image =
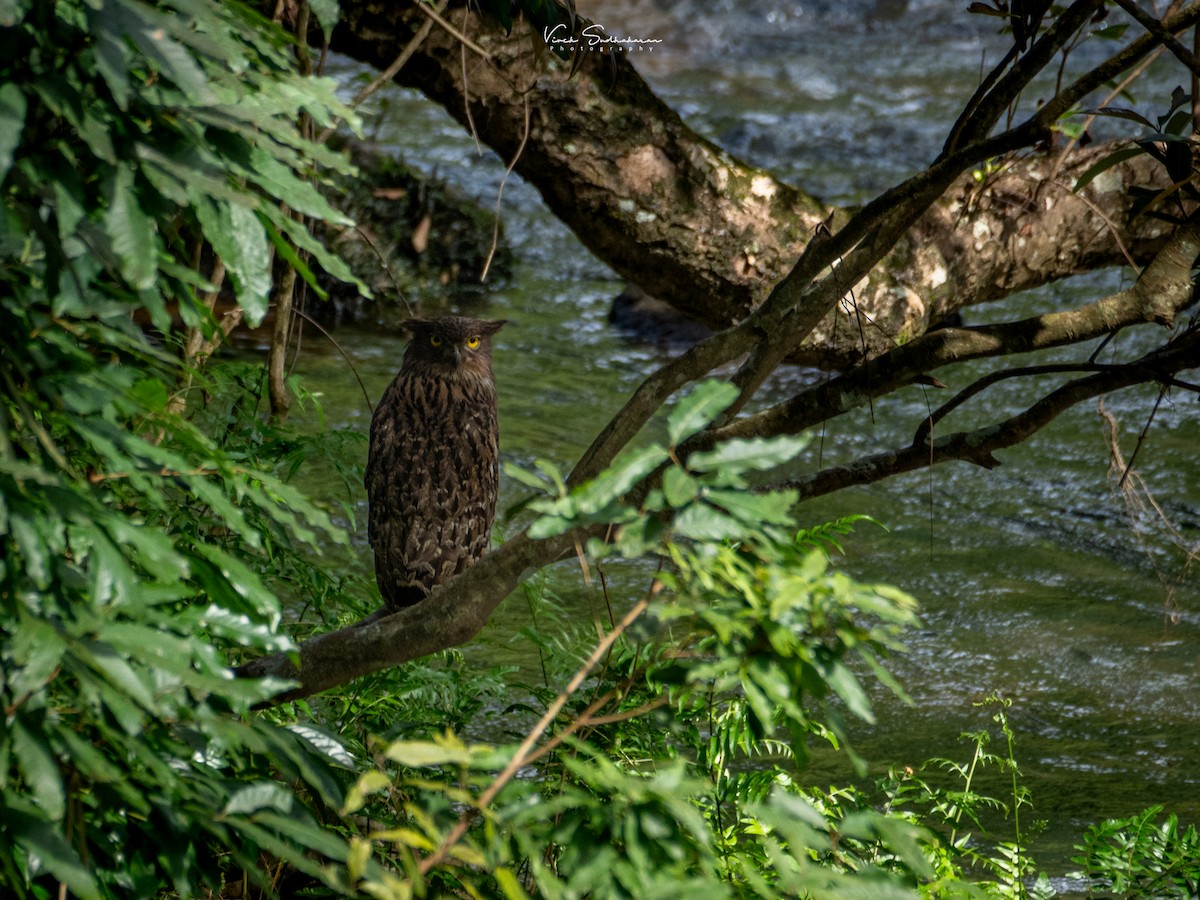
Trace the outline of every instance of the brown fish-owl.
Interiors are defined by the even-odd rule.
[[[411,320],[405,325],[411,334],[398,375],[385,392],[373,415],[365,480],[368,498],[368,535],[374,552],[377,583],[386,604],[394,608],[412,605],[482,556],[488,548],[498,495],[498,428],[495,387],[491,361],[491,338],[506,322],[446,316]]]

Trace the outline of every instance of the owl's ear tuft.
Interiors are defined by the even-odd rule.
[[[411,317],[400,324],[400,328],[403,335],[407,338],[411,338],[420,330],[429,326],[430,322],[426,319],[415,317]]]
[[[499,331],[509,320],[481,320],[479,330],[482,335],[489,336]]]

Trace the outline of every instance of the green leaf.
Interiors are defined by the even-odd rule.
[[[667,451],[659,445],[652,445],[623,454],[608,468],[591,481],[579,487],[571,496],[578,513],[585,516],[595,513],[618,501],[635,485],[668,459]]]
[[[1107,40],[1118,40],[1123,36],[1129,25],[1129,22],[1124,22],[1105,26],[1092,32],[1092,36]]]
[[[704,499],[722,508],[750,526],[758,527],[765,524],[793,525],[791,510],[798,500],[798,491],[782,491],[758,494],[745,491],[713,489],[705,492]]]
[[[546,493],[549,487],[548,483],[537,475],[522,468],[513,463],[505,461],[502,470],[506,475],[519,483],[542,493]]]
[[[365,772],[348,791],[341,813],[344,816],[352,814],[362,808],[365,804],[367,795],[383,790],[390,786],[391,780],[387,774],[377,769],[373,769]]]
[[[337,225],[353,225],[353,220],[333,209],[325,198],[310,182],[297,177],[293,169],[280,161],[261,147],[254,147],[250,155],[250,165],[247,174],[250,179],[258,184],[274,198],[286,204],[294,211]]]
[[[885,815],[874,810],[861,810],[847,815],[838,830],[846,837],[867,840],[877,838],[920,878],[927,879],[934,877],[932,865],[920,846],[920,839],[929,835],[924,829],[899,817]]]
[[[737,399],[739,392],[735,385],[717,380],[709,380],[700,384],[692,392],[677,403],[668,417],[667,425],[670,444],[675,447],[682,441],[701,430],[714,420]]]
[[[540,517],[532,523],[527,530],[529,538],[538,540],[563,534],[580,524],[571,518],[553,515],[547,515]]]
[[[222,811],[222,815],[253,814],[263,810],[274,810],[286,814],[292,811],[295,799],[291,791],[277,782],[261,782],[242,787],[230,797]]]
[[[124,657],[113,652],[112,648],[101,642],[87,642],[84,646],[89,650],[88,661],[95,669],[105,675],[112,685],[121,690],[148,712],[157,713],[159,709],[150,687],[143,681],[145,670],[140,676]]]
[[[536,459],[534,463],[535,467],[545,475],[553,484],[557,493],[561,495],[567,493],[565,478],[559,469],[550,461],[543,459]]]
[[[0,86],[0,184],[4,181],[12,164],[14,151],[19,146],[23,130],[27,106],[25,96],[17,85],[10,83]]]
[[[170,17],[148,6],[128,0],[105,3],[104,15],[113,17],[114,28],[124,32],[161,73],[175,84],[190,101],[200,104],[214,103],[216,99],[208,78],[189,49],[173,37]]]
[[[687,465],[692,471],[707,472],[720,470],[736,473],[752,470],[764,470],[773,468],[794,458],[810,443],[809,435],[782,435],[770,438],[735,439],[724,442],[711,451],[693,453],[687,460]]]
[[[53,753],[47,743],[41,727],[30,727],[26,716],[16,716],[12,722],[12,748],[16,762],[32,795],[41,811],[54,821],[60,821],[65,814],[66,797],[62,776]]]
[[[311,268],[296,250],[294,246],[284,237],[270,220],[260,212],[258,217],[263,224],[268,238],[276,250],[280,258],[292,267],[314,293],[322,300],[328,300],[328,292],[321,286]],[[363,297],[370,297],[369,292],[364,292]]]
[[[53,626],[42,620],[22,617],[12,634],[10,650],[14,664],[12,671],[4,673],[14,696],[35,692],[51,679],[60,665],[65,649],[63,638]]]
[[[8,833],[14,841],[28,853],[36,856],[45,869],[81,900],[100,900],[102,895],[95,879],[83,864],[75,850],[65,841],[58,831],[30,808],[6,793],[4,799],[4,818]]]
[[[469,765],[472,757],[470,749],[464,745],[457,742],[446,744],[429,741],[399,741],[390,745],[385,754],[388,759],[413,768],[446,765]]]
[[[246,601],[242,606],[260,621],[264,621],[272,628],[277,627],[280,616],[280,608],[278,600],[272,592],[266,588],[259,577],[241,560],[229,553],[211,544],[198,544],[195,548],[196,553],[213,564],[218,570],[230,589],[239,597]]]
[[[1110,153],[1080,175],[1073,188],[1073,192],[1078,192],[1105,171],[1129,159],[1145,153],[1140,147],[1128,147]]]
[[[259,325],[266,314],[271,286],[271,256],[266,232],[255,211],[241,204],[214,200],[210,197],[195,196],[193,203],[205,237],[225,264],[232,278],[239,303],[244,309],[247,321],[252,327]]]
[[[285,727],[290,731],[300,737],[318,751],[340,766],[352,771],[356,768],[354,758],[347,750],[345,746],[333,736],[313,726],[301,724],[292,724]]]
[[[122,32],[113,28],[115,21],[101,10],[89,10],[89,24],[95,39],[94,54],[97,69],[104,80],[118,107],[122,110],[126,110],[132,93],[130,78],[131,53]]]
[[[869,700],[857,678],[849,668],[838,660],[833,660],[824,673],[825,680],[835,692],[846,704],[851,713],[869,724],[874,724],[875,718]]]
[[[313,259],[333,278],[352,285],[365,297],[371,297],[370,289],[356,277],[343,259],[335,253],[330,252],[324,245],[311,234],[305,225],[271,207],[261,209],[263,214],[269,218],[274,226],[300,249],[312,254]]]
[[[104,218],[107,233],[119,262],[121,274],[134,290],[145,290],[154,286],[157,275],[157,252],[153,221],[144,212],[134,189],[134,171],[129,165],[118,165],[110,185],[108,208]]]
[[[740,521],[705,504],[696,503],[688,506],[675,517],[673,531],[680,536],[697,540],[718,541],[740,537],[746,530],[746,526]]]
[[[339,0],[309,0],[309,8],[321,27],[327,42],[339,18],[340,10]]]
[[[253,647],[269,652],[287,652],[295,649],[295,643],[285,634],[279,633],[268,623],[264,623],[245,614],[233,612],[223,606],[211,604],[201,611],[195,611],[196,627],[217,636],[242,646]]]
[[[697,480],[678,467],[671,467],[664,472],[663,483],[663,491],[666,501],[670,506],[678,508],[683,506],[695,498],[699,492],[700,487]]]
[[[77,227],[87,214],[88,203],[83,182],[76,171],[64,168],[55,170],[54,189],[56,215],[60,240],[65,243],[75,232]]]

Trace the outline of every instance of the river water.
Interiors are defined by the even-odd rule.
[[[855,745],[876,772],[938,756],[965,759],[960,733],[990,726],[990,712],[972,706],[996,690],[1011,699],[1018,760],[1045,831],[1033,848],[1040,865],[1054,875],[1070,870],[1071,845],[1089,823],[1161,803],[1186,821],[1200,821],[1200,574],[1144,517],[1132,522],[1107,473],[1108,439],[1094,404],[1063,416],[1027,445],[1004,452],[995,472],[957,464],[812,501],[797,512],[802,523],[867,512],[889,529],[860,526],[839,565],[858,578],[899,584],[922,602],[922,624],[893,666],[913,701],[911,706],[878,692],[876,724],[855,727]],[[1008,39],[995,36],[997,20],[965,15],[962,3],[900,3],[724,3],[614,4],[595,14],[613,33],[663,40],[635,58],[654,87],[697,129],[742,156],[830,201],[859,203],[931,160],[985,61],[998,59]],[[504,227],[518,263],[507,287],[453,308],[511,320],[498,336],[496,355],[503,458],[524,465],[543,457],[567,469],[638,382],[674,351],[626,340],[607,323],[609,304],[622,285],[542,208],[536,192],[514,176],[504,189]],[[485,204],[494,204],[504,166],[493,154],[477,154],[474,143],[445,113],[410,93],[396,90],[376,99],[372,112],[382,141]],[[1160,404],[1136,468],[1186,544],[1200,549],[1200,411],[1194,396],[1179,394]],[[913,387],[876,403],[873,422],[867,410],[831,422],[801,465],[830,464],[908,442],[920,418],[946,393]],[[340,356],[309,338],[299,372],[322,397],[328,428],[367,431],[370,415],[353,375]],[[967,313],[971,322],[996,321],[1076,305],[1122,284],[1117,272],[1088,276]],[[388,330],[343,328],[336,334],[376,401],[398,366],[404,344]],[[510,598],[469,653],[481,664],[536,665],[529,646],[512,638],[529,620],[525,602]],[[1017,411],[1053,385],[1014,383],[993,387],[986,402],[942,427],[969,427]],[[1108,398],[1106,408],[1119,419],[1126,455],[1154,407],[1156,391],[1133,390]],[[553,576],[567,607],[587,622],[599,600],[566,565]],[[767,386],[764,402],[782,398],[814,374],[788,369]],[[818,784],[847,778],[849,768],[832,756],[819,758],[811,774]],[[937,373],[954,390],[987,369],[968,364]],[[1112,357],[1127,357],[1156,336],[1134,334],[1105,349]],[[1161,109],[1167,89],[1137,93],[1148,111]],[[614,593],[641,587],[637,572],[616,578]],[[1078,50],[1080,60],[1113,47],[1093,40]],[[522,496],[520,486],[504,482],[502,508]],[[1085,359],[1091,347],[1060,352],[1060,359]],[[364,534],[358,535],[363,567],[371,568]],[[1163,69],[1156,85],[1183,75]]]

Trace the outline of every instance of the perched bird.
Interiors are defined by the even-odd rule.
[[[368,536],[374,552],[377,583],[385,601],[392,609],[414,604],[482,556],[488,547],[498,496],[498,429],[491,338],[506,322],[446,316],[409,320],[406,326],[411,335],[399,372],[383,396],[373,415],[365,480],[368,498]]]

